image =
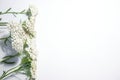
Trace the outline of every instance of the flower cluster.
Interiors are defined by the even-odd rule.
[[[29,47],[27,48],[26,49],[27,52],[29,52],[29,54],[32,59],[31,65],[31,69],[30,70],[33,78],[35,78],[36,74],[35,76],[36,66],[36,53],[35,48],[33,44],[28,43]]]
[[[27,32],[26,33],[29,37],[27,39],[28,48],[26,49],[29,53],[31,58],[32,58],[31,67],[32,65],[31,69],[31,73],[33,78],[35,78],[36,64],[36,53],[33,41],[33,39],[31,39],[31,35],[33,38],[35,34],[34,27],[36,15],[38,14],[36,8],[35,7],[31,5],[29,8],[31,15],[31,17],[30,15],[27,21],[26,19],[25,23],[27,24],[23,25],[23,29]]]
[[[9,30],[10,28],[11,36],[12,48],[14,48],[17,52],[21,53],[24,52],[25,49],[29,54],[32,60],[31,63],[31,68],[30,70],[33,78],[34,77],[35,79],[36,64],[35,65],[36,61],[36,56],[35,52],[36,53],[35,49],[33,45],[33,38],[35,35],[34,26],[35,22],[35,18],[37,14],[37,13],[36,9],[32,6],[30,6],[26,13],[26,14],[28,17],[28,19],[21,23],[10,22],[12,23],[8,24]],[[28,46],[24,49],[24,45],[25,41]]]
[[[26,10],[23,10],[19,12],[11,11],[11,8],[8,9],[4,12],[0,12],[0,15],[8,14],[12,14],[16,17],[18,16],[15,16],[19,14],[22,15],[26,15],[27,17],[28,18],[24,21],[20,21],[20,23],[16,22],[13,22],[13,21],[9,23],[10,22],[0,22],[0,26],[8,26],[8,27],[10,31],[10,36],[6,39],[5,40],[5,44],[6,42],[6,41],[11,39],[12,48],[16,50],[18,53],[18,54],[14,56],[19,56],[20,56],[21,60],[20,64],[15,67],[12,68],[7,71],[3,72],[4,73],[0,76],[0,80],[4,80],[7,76],[8,77],[14,73],[24,73],[29,79],[30,80],[35,80],[36,76],[35,72],[36,70],[36,52],[34,42],[35,33],[34,28],[35,21],[37,13],[37,11],[35,7],[33,6],[28,6],[30,7]],[[9,60],[13,58],[14,57],[13,55],[10,55],[5,57],[1,60]],[[8,63],[11,64],[13,63]]]
[[[22,52],[23,51],[23,47],[25,38],[25,33],[20,24],[12,22],[9,24],[8,23],[9,30],[10,28],[10,33],[12,45],[12,48],[16,50],[18,52]]]
[[[36,9],[33,5],[30,5],[29,8],[31,12],[32,17],[36,17],[38,13],[37,7]]]
[[[22,25],[24,26],[22,26],[26,33],[27,34],[30,36],[34,37],[35,33],[34,28],[35,20],[37,13],[37,11],[35,7],[31,5],[27,11],[27,13],[26,13],[28,17],[28,20],[24,21]]]

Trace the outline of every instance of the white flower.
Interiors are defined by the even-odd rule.
[[[37,7],[36,9],[33,5],[30,5],[29,8],[31,10],[32,16],[36,16],[38,13]]]
[[[36,64],[36,54],[35,56],[36,53],[35,48],[33,44],[34,42],[32,41],[34,40],[29,37],[28,36],[23,29],[21,24],[15,23],[14,24],[13,22],[9,24],[9,28],[11,32],[11,34],[12,48],[13,48],[18,52],[22,52],[24,47],[23,46],[26,40],[28,42],[26,42],[28,45],[28,47],[24,49],[29,53],[29,54],[32,59],[31,65],[32,65],[30,70],[33,77],[35,78]],[[32,23],[28,23],[27,25],[27,29],[31,32],[30,30],[33,30],[35,28],[31,29],[29,28],[33,27],[28,25]]]
[[[35,75],[36,71],[36,51],[34,43],[32,39],[27,39],[27,43],[29,46],[25,49],[30,55],[30,56],[32,59],[31,66],[32,64],[30,71],[31,69],[32,76],[35,77],[36,73]]]
[[[11,34],[12,48],[16,50],[18,52],[22,52],[23,51],[23,47],[25,40],[26,36],[22,28],[21,24],[16,23],[12,22],[8,25],[8,26],[10,30]]]
[[[33,35],[34,37],[35,33],[34,28],[34,23],[32,23],[33,21],[32,22],[28,20],[26,20],[25,23],[25,25],[23,25],[23,28],[27,31],[26,34]]]

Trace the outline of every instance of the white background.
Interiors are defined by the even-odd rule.
[[[38,33],[37,36],[37,44],[39,49],[38,66],[38,80],[120,80],[120,4],[120,0],[36,0],[38,1],[34,1],[38,6],[39,10],[39,14],[37,22],[37,29],[36,29]]]
[[[38,79],[36,80],[120,80],[120,4],[120,0],[31,0],[30,2],[38,7],[39,13],[36,23],[37,39],[36,38],[37,43],[38,55],[38,63],[37,61],[38,68],[37,73]],[[15,4],[17,1],[9,0],[9,3],[7,1],[6,4],[7,7],[7,3],[10,4],[10,1],[12,1],[11,5],[13,1],[14,6],[20,5],[25,5],[29,3],[29,1],[27,0],[18,0],[18,2],[16,5]],[[0,0],[4,2],[6,1],[4,0]],[[21,3],[24,2],[24,4]]]

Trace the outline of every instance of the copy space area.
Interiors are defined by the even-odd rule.
[[[37,47],[39,51],[38,58],[38,80],[120,80],[120,4],[119,6],[120,2],[119,0],[36,0],[35,4],[38,6],[39,12],[36,25],[37,35]]]

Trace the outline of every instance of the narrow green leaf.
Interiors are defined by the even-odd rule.
[[[23,10],[19,13],[24,13],[26,11],[24,10]]]
[[[16,17],[16,16],[13,12],[13,16]]]
[[[11,9],[10,7],[7,11],[6,9],[6,13],[10,11]]]
[[[0,18],[0,22],[2,19],[3,18]]]
[[[8,23],[6,22],[0,22],[0,26],[7,26]]]
[[[3,63],[8,64],[14,64],[16,62],[13,62],[3,61]]]
[[[11,64],[15,62],[11,62],[9,60],[15,57],[21,55],[18,53],[14,55],[10,55],[3,57],[0,61],[0,63],[5,63],[10,64],[11,63]]]
[[[0,12],[1,15],[3,13],[1,12]]]

